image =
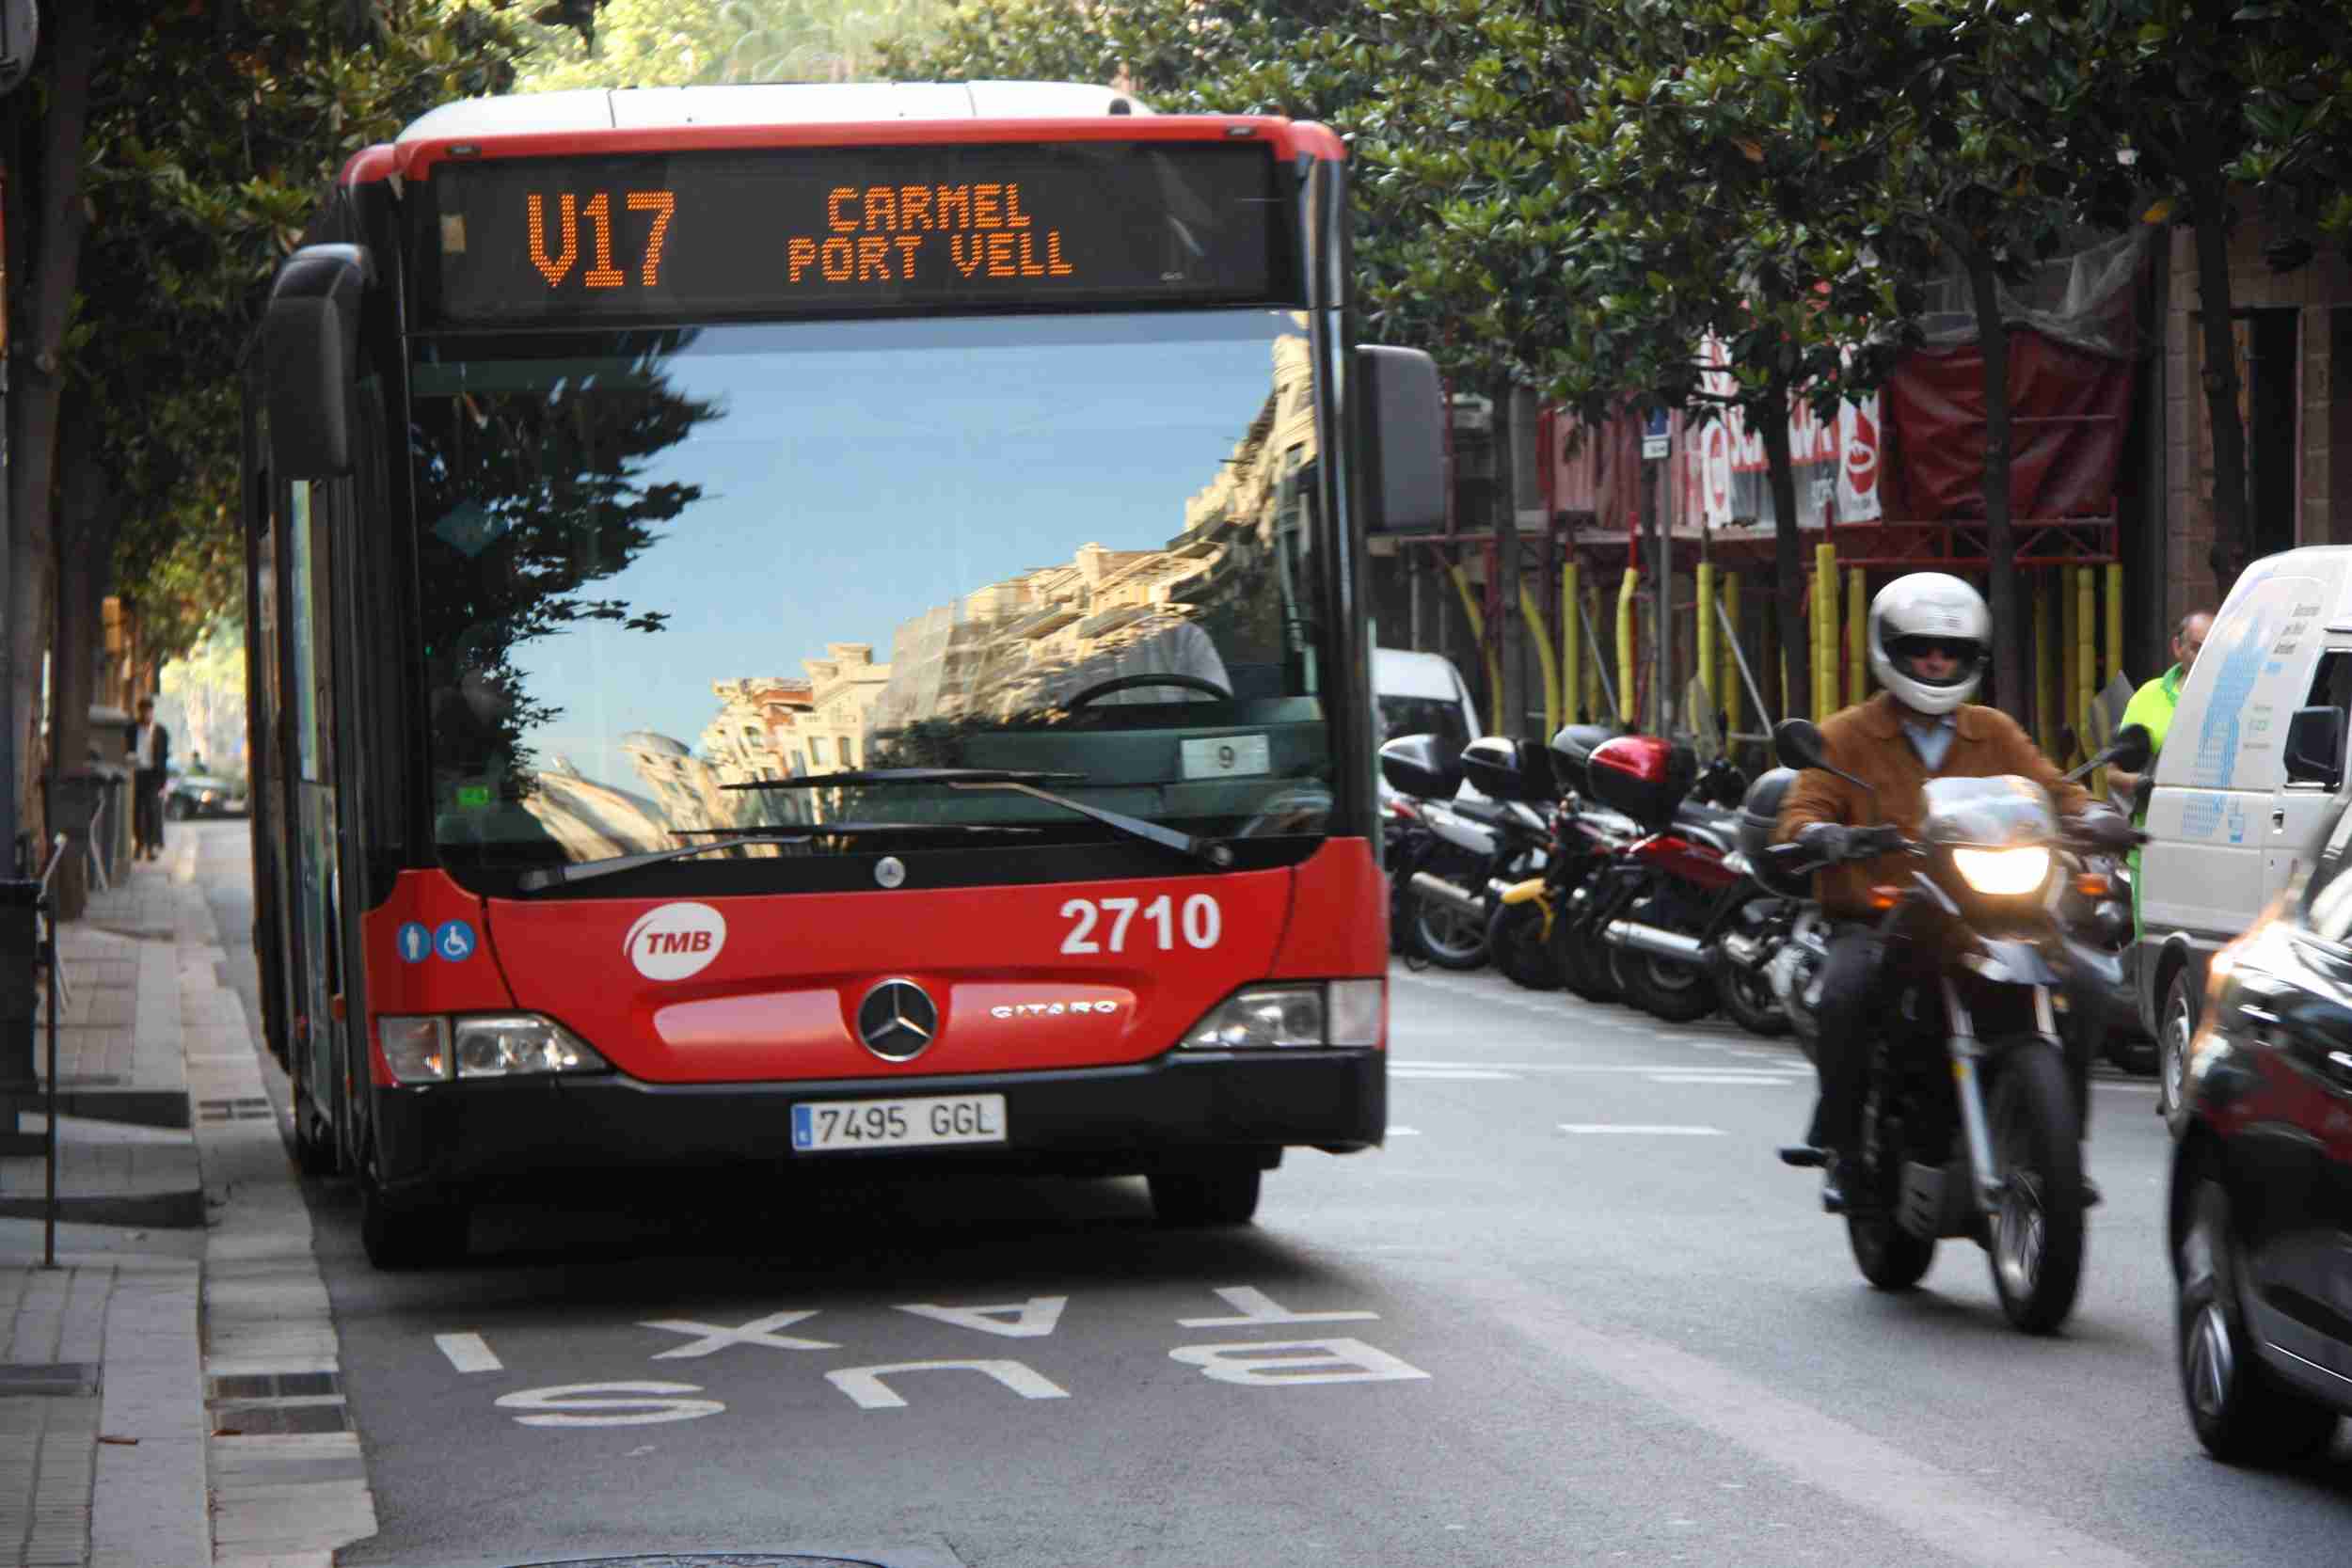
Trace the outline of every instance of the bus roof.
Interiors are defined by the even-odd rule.
[[[1038,119],[1152,113],[1143,102],[1116,88],[1068,83],[982,81],[968,83],[759,84],[615,89],[581,89],[466,100],[433,109],[403,130],[397,145],[473,137],[788,123],[851,123],[882,121]]]

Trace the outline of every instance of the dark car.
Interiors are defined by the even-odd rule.
[[[2177,1284],[2178,1362],[2190,1418],[2200,1439],[2216,1457],[2234,1463],[2281,1462],[2315,1451],[2330,1440],[2340,1416],[2352,1413],[2352,813],[2339,805],[2321,826],[2316,854],[2252,928],[2215,956],[2177,1114],[2169,1232]]]
[[[202,816],[232,816],[245,815],[247,809],[246,790],[244,782],[207,773],[183,771],[175,768],[169,773],[165,787],[164,804],[167,815],[174,820],[185,820]]]

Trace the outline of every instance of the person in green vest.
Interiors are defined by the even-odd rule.
[[[2110,767],[2106,772],[2111,798],[2130,805],[2134,826],[2143,826],[2146,811],[2139,785],[2153,773],[2156,756],[2161,752],[2182,687],[2197,658],[2214,622],[2211,612],[2195,610],[2183,617],[2170,642],[2175,663],[2163,673],[2139,687],[2123,711],[2118,729],[2137,723],[2148,730],[2152,750],[2147,773],[2133,773]],[[2139,892],[2140,849],[2134,847],[2129,857],[2132,873],[2135,935],[2140,934]]]

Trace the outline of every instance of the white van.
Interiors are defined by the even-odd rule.
[[[1375,745],[1399,736],[1423,734],[1436,735],[1455,752],[1484,734],[1469,689],[1457,667],[1443,655],[1376,647],[1373,652],[1372,680],[1376,716]]]
[[[2249,565],[2225,602],[2185,684],[2153,772],[2138,885],[2143,928],[2136,964],[2140,1018],[2158,1041],[2160,1091],[2171,1101],[2213,952],[2247,929],[2312,851],[2314,832],[2328,806],[2344,793],[2347,702],[2352,702],[2352,546],[2312,546],[2266,557]]]

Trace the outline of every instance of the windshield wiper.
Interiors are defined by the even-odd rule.
[[[1084,816],[1126,836],[1160,846],[1222,871],[1234,863],[1232,848],[1220,841],[1185,833],[1148,820],[1096,807],[1036,786],[1044,784],[1084,784],[1088,776],[1080,772],[958,768],[902,768],[844,771],[784,780],[762,780],[722,785],[729,789],[781,789],[866,785],[936,784],[958,789],[1006,790],[1025,795]]]
[[[1039,829],[1005,825],[845,821],[800,827],[691,830],[688,832],[726,833],[708,842],[527,871],[517,879],[517,891],[532,892],[585,881],[720,849],[751,845],[793,845],[822,837],[885,834],[934,834],[1001,835],[1036,833]]]

